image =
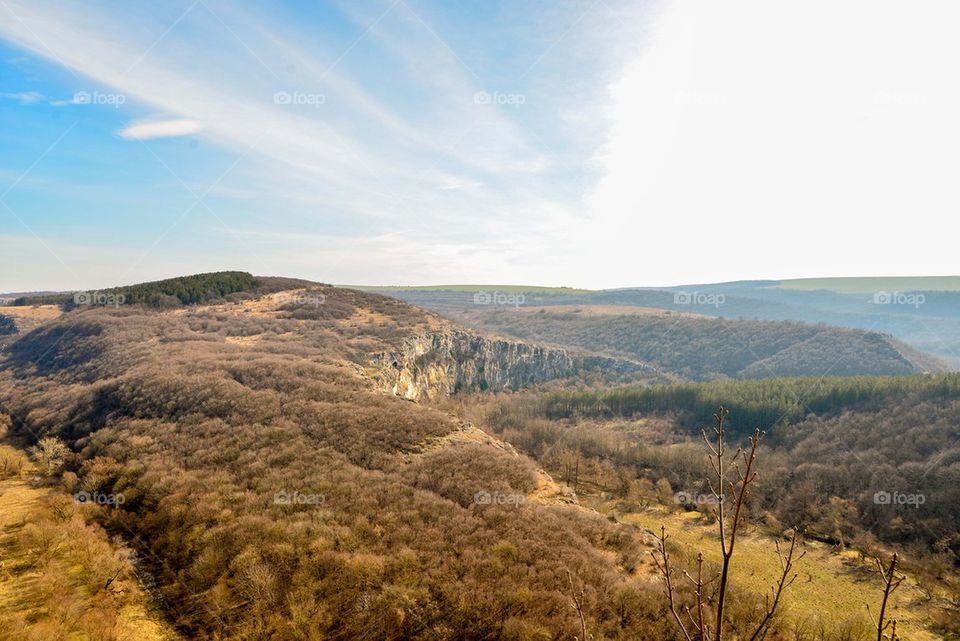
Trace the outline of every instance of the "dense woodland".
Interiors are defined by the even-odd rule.
[[[563,462],[579,455],[597,469],[602,490],[627,495],[638,480],[646,483],[648,497],[659,496],[652,488],[658,482],[695,494],[706,490],[702,480],[709,476],[698,437],[721,401],[730,409],[728,428],[741,439],[758,427],[765,430],[771,453],[764,462],[764,498],[753,505],[756,519],[774,518],[777,525],[806,527],[812,535],[838,545],[851,545],[855,538],[865,545],[871,539],[911,547],[916,556],[938,556],[942,571],[960,564],[960,407],[960,374],[928,376],[783,379],[622,388],[592,392],[555,392],[489,401],[481,398],[482,418],[502,436],[565,477]],[[878,492],[925,496],[922,505],[877,505],[873,496]],[[637,428],[656,418],[657,430]]]
[[[260,294],[292,287],[315,285],[306,281],[284,278],[259,278],[245,272],[225,271],[193,275],[100,290],[96,293],[109,297],[109,301],[118,301],[122,304],[142,304],[157,307],[168,307],[222,301],[237,293]],[[72,309],[77,303],[73,292],[52,295],[19,297],[12,302],[17,306],[40,304],[60,304]]]
[[[670,638],[658,585],[635,581],[631,573],[645,552],[628,530],[579,507],[521,502],[476,504],[476,493],[523,497],[535,486],[532,462],[491,445],[455,439],[462,426],[445,413],[382,394],[346,362],[355,355],[415,329],[426,319],[414,309],[390,299],[327,288],[323,292],[332,309],[356,310],[351,319],[300,321],[295,308],[243,313],[241,304],[177,315],[130,307],[75,310],[15,343],[0,374],[1,409],[12,417],[12,432],[31,442],[39,435],[61,438],[70,448],[61,472],[66,489],[124,495],[122,507],[104,511],[104,526],[136,543],[157,578],[172,617],[191,639],[275,639],[490,639],[572,638],[580,623],[569,602],[568,570],[584,591],[586,615],[597,638]],[[278,491],[323,498],[309,503],[275,503]],[[385,318],[372,310],[405,312]],[[446,445],[425,447],[442,436]]]
[[[454,315],[458,320],[471,326],[528,340],[578,348],[642,361],[690,380],[708,380],[720,378],[766,378],[796,376],[851,375],[898,375],[940,370],[944,366],[936,359],[918,353],[888,336],[873,332],[783,321],[737,321],[673,313],[638,314],[634,313],[595,313],[586,306],[579,309],[504,310],[471,312]]]
[[[593,391],[562,391],[543,394],[536,399],[531,409],[552,418],[568,418],[575,415],[596,417],[623,416],[646,413],[674,413],[682,424],[691,427],[708,425],[717,407],[722,404],[731,410],[730,425],[742,433],[747,433],[758,427],[767,431],[778,425],[796,423],[814,415],[852,410],[870,410],[889,402],[901,403],[909,398],[912,402],[929,401],[947,402],[960,396],[960,374],[951,373],[935,375],[888,377],[877,376],[788,378],[643,386],[629,386]]]

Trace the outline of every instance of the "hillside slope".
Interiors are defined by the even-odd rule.
[[[567,501],[540,500],[547,483],[531,461],[441,411],[399,398],[393,371],[407,371],[423,393],[466,386],[507,388],[554,375],[571,365],[566,353],[474,336],[398,301],[354,291],[317,286],[219,304],[160,311],[134,306],[77,308],[14,341],[0,361],[0,410],[11,415],[15,434],[32,440],[38,434],[62,438],[72,449],[65,469],[85,491],[124,497],[122,508],[107,511],[105,526],[135,533],[143,556],[163,560],[154,570],[171,617],[190,639],[303,639],[572,638],[580,624],[568,601],[568,571],[583,585],[587,619],[597,638],[662,637],[657,586],[638,587],[651,593],[628,612],[609,609],[609,599],[638,599],[631,570],[643,553],[629,531]],[[431,351],[436,336],[447,337],[460,365],[445,362],[446,350]],[[386,355],[414,355],[413,361],[394,360]],[[419,356],[409,346],[428,346]]]
[[[48,641],[54,639],[69,639],[73,641],[181,641],[142,589],[139,572],[132,562],[130,550],[118,547],[101,528],[89,522],[95,506],[76,503],[66,493],[28,481],[37,471],[24,464],[24,456],[12,448],[0,444],[0,641]]]
[[[956,369],[960,364],[960,277],[931,277],[927,278],[840,278],[744,281],[651,288],[627,288],[586,292],[571,290],[513,289],[500,291],[502,304],[485,296],[486,288],[400,288],[376,290],[419,306],[446,314],[512,306],[522,296],[520,306],[574,305],[605,306],[612,305],[655,308],[677,312],[692,312],[725,318],[800,322],[861,329],[889,334],[918,350],[947,359]]]
[[[702,380],[720,377],[743,378],[761,378],[787,376],[854,375],[897,375],[944,370],[948,367],[937,358],[922,354],[886,335],[867,331],[788,322],[730,320],[674,312],[619,306],[550,306],[463,312],[453,316],[466,325],[527,340],[589,350],[615,357],[638,359],[693,380]]]

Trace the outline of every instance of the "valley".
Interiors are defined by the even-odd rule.
[[[370,286],[369,291],[381,291],[416,305],[447,314],[485,312],[497,308],[577,305],[582,308],[611,305],[650,308],[691,313],[734,320],[791,321],[815,325],[822,324],[887,334],[917,350],[934,355],[949,362],[952,368],[960,367],[960,276],[941,277],[859,278],[839,278],[737,281],[722,283],[695,283],[665,287],[626,288],[588,291],[553,288],[549,289],[513,287],[508,292],[523,299],[519,305],[493,304],[492,293],[508,289],[491,286],[442,286],[381,289]],[[477,292],[491,294],[490,302],[483,296],[476,298]]]
[[[648,308],[575,305],[439,315],[381,295],[301,281],[209,274],[119,289],[140,302],[109,305],[35,304],[0,309],[19,321],[0,359],[0,411],[9,423],[8,446],[21,453],[45,438],[63,448],[39,490],[14,480],[9,495],[26,497],[3,513],[15,520],[24,503],[66,502],[77,492],[123,499],[90,512],[94,525],[150,563],[161,616],[157,639],[571,639],[587,627],[594,639],[674,639],[666,596],[652,560],[660,524],[671,530],[674,561],[689,569],[698,547],[716,564],[710,545],[717,527],[709,504],[698,503],[710,473],[698,434],[721,403],[731,409],[730,437],[739,443],[754,426],[769,432],[759,470],[765,479],[748,505],[741,562],[732,573],[732,630],[746,629],[757,619],[777,560],[774,543],[794,527],[807,532],[801,575],[773,629],[774,637],[822,641],[867,638],[871,623],[865,606],[881,596],[871,577],[871,559],[900,552],[908,581],[891,601],[905,639],[956,639],[960,516],[956,464],[960,457],[960,383],[954,373],[918,374],[938,361],[881,335],[819,326],[728,320]],[[830,376],[785,376],[844,356],[844,343],[857,358]],[[876,504],[876,492],[909,492],[925,497],[921,507]],[[717,340],[730,332],[743,336],[748,350]],[[664,337],[660,322],[678,326],[683,340]],[[65,549],[63,563],[79,562],[78,552]],[[46,459],[35,449],[31,465],[44,467]]]
[[[582,0],[162,0],[0,0],[0,641],[960,641],[960,282],[953,222],[959,209],[959,3]]]

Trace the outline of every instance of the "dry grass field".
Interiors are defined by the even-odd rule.
[[[78,505],[63,489],[41,486],[31,479],[34,471],[27,463],[20,473],[0,481],[0,638],[4,641],[177,641],[181,639],[155,610],[146,593],[140,587],[126,549],[115,547],[101,527],[87,523],[87,513],[95,507]],[[0,458],[5,463],[16,460],[23,463],[22,454],[7,446],[0,446]]]

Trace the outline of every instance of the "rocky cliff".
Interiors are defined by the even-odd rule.
[[[412,400],[438,397],[464,391],[517,389],[540,382],[571,375],[575,372],[576,360],[565,351],[527,343],[486,337],[460,330],[451,330],[433,332],[405,339],[400,350],[374,354],[371,359],[371,377],[398,396]]]

